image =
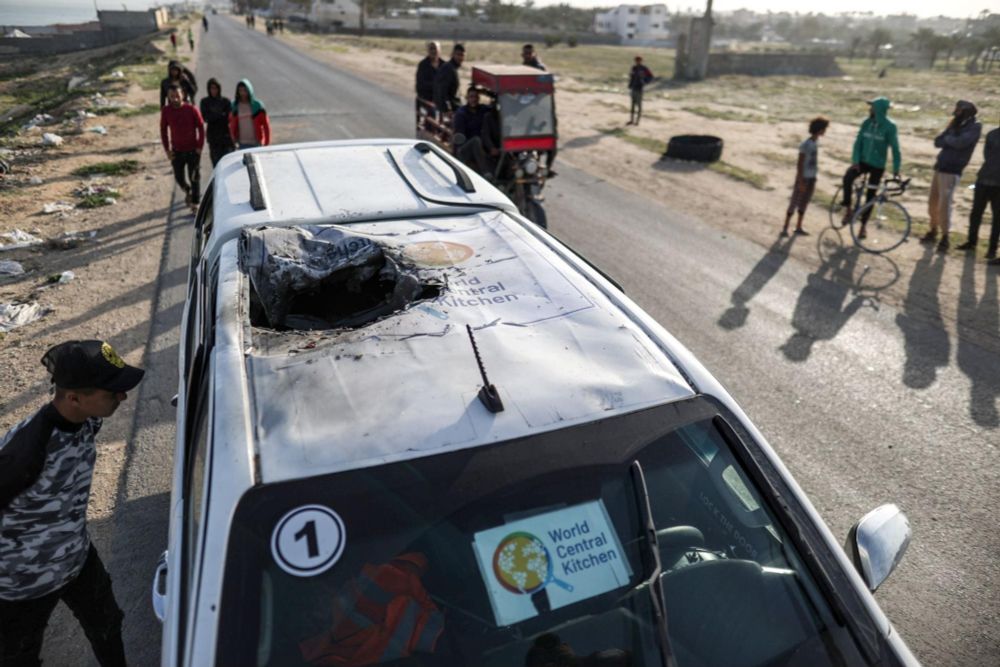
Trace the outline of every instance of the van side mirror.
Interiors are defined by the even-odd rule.
[[[880,585],[886,580],[902,559],[910,543],[911,532],[908,520],[895,504],[887,504],[878,507],[867,514],[850,529],[845,546],[845,550],[871,591],[875,592]]]

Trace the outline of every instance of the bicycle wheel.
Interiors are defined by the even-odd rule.
[[[834,229],[840,229],[845,226],[844,219],[845,208],[843,204],[842,186],[838,186],[830,202],[828,207],[830,226]]]
[[[851,234],[855,243],[865,251],[877,254],[884,253],[901,245],[908,237],[912,220],[905,208],[895,201],[876,198],[859,209],[851,220]],[[864,238],[860,238],[862,228],[865,232]],[[862,224],[866,219],[868,224]]]

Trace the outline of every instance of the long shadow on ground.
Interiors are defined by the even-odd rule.
[[[982,297],[977,300],[975,277],[977,266],[975,258],[970,255],[965,258],[961,276],[957,326],[958,334],[957,365],[971,381],[969,410],[971,418],[981,427],[995,429],[1000,425],[997,403],[1000,398],[1000,361],[995,353],[979,345],[975,341],[984,332],[996,334],[1000,329],[1000,303],[998,299],[998,272],[989,268],[986,270],[985,287]]]

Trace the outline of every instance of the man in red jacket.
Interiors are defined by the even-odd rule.
[[[198,109],[191,104],[183,101],[181,87],[177,84],[172,84],[168,90],[168,104],[162,108],[160,124],[162,144],[171,163],[177,183],[186,194],[185,202],[194,209],[200,203],[200,160],[205,138],[204,122]]]

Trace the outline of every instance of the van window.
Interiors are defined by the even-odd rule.
[[[258,488],[246,493],[233,518],[220,619],[219,655],[234,664],[297,666],[333,664],[333,655],[347,664],[391,664],[395,667],[474,665],[492,667],[533,664],[606,664],[662,667],[649,582],[653,544],[643,529],[646,497],[656,529],[670,640],[678,667],[709,665],[752,667],[786,665],[791,655],[817,667],[857,663],[858,650],[841,628],[796,548],[708,414],[679,418],[671,405],[488,446]],[[638,483],[634,464],[641,464],[646,485]]]
[[[213,182],[210,182],[206,189],[206,193],[198,212],[192,237],[191,265],[195,266],[202,253],[205,245],[211,234],[214,222]]]
[[[193,590],[200,543],[199,537],[203,523],[206,476],[207,448],[211,429],[209,417],[209,395],[206,388],[201,394],[194,428],[187,453],[186,474],[184,489],[185,506],[184,553],[183,558],[187,589]]]

